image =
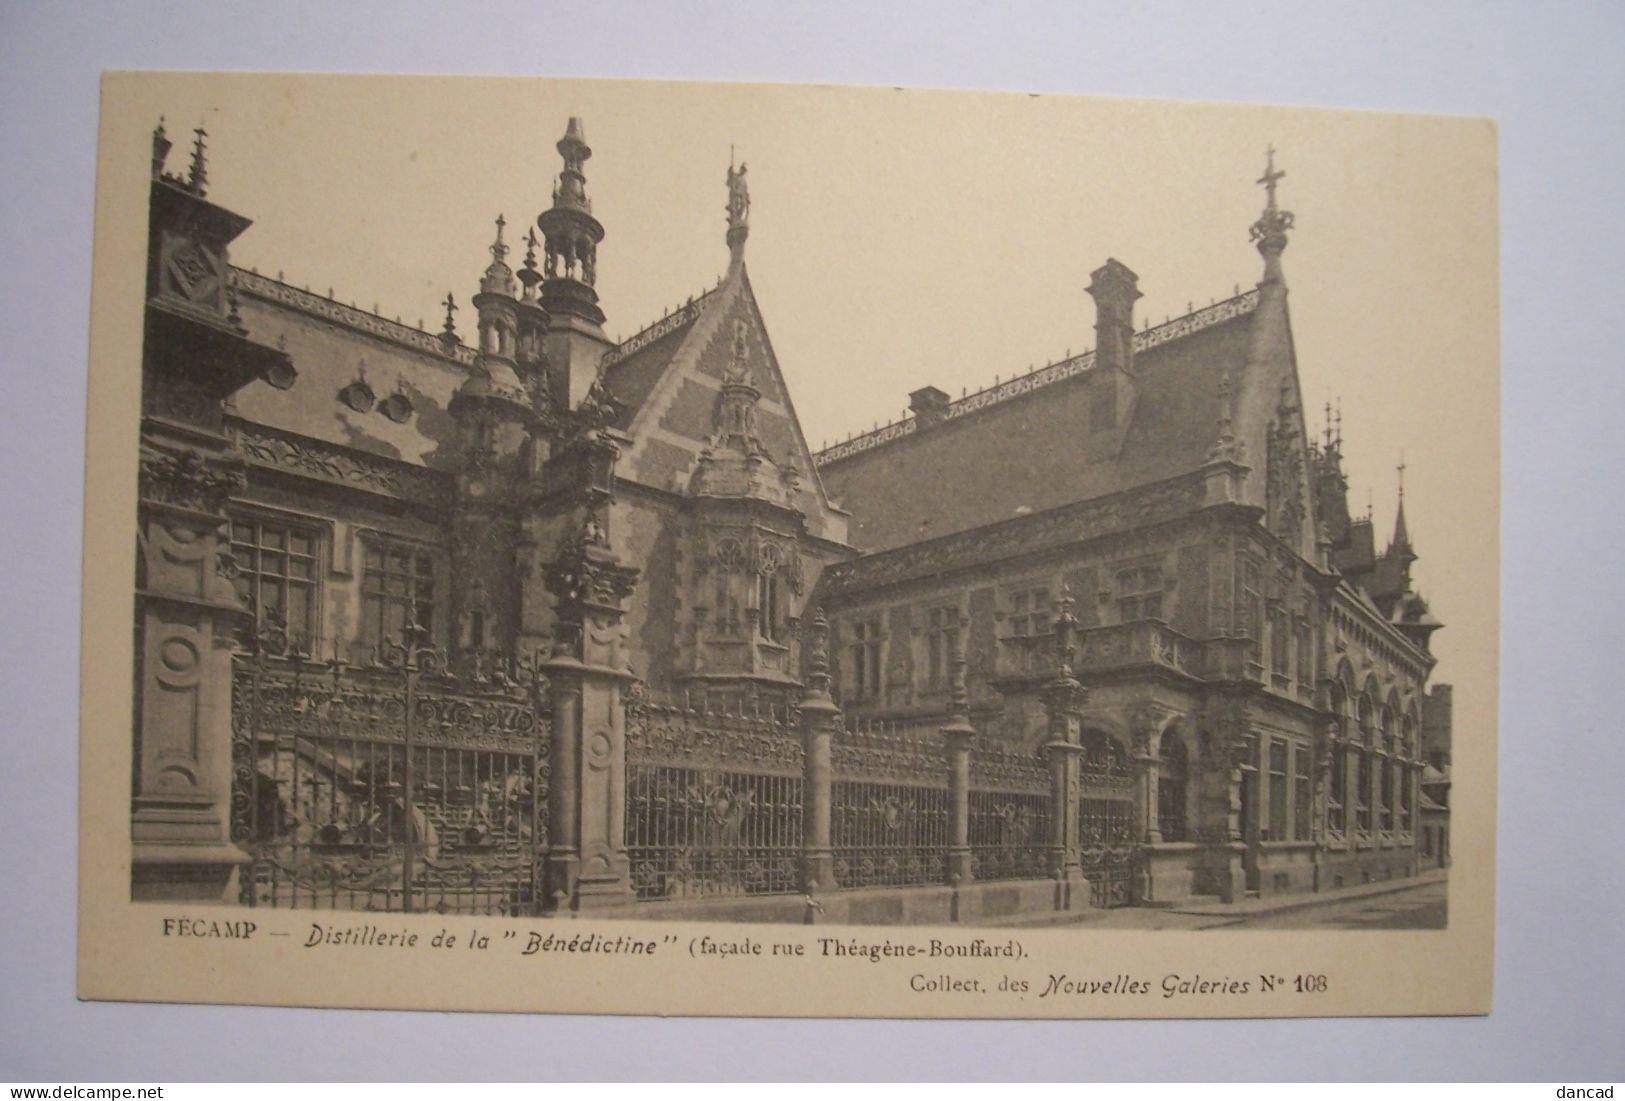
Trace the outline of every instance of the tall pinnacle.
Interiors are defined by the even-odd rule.
[[[207,177],[205,150],[205,142],[206,132],[201,124],[194,131],[195,139],[187,186],[200,197],[204,194]]]
[[[152,136],[152,178],[157,179],[162,177],[167,155],[172,145],[166,134],[163,115],[161,116]]]
[[[1397,467],[1398,479],[1398,502],[1395,526],[1389,552],[1398,554],[1407,566],[1417,558],[1410,541],[1404,511],[1404,476],[1406,465],[1402,457]]]
[[[500,213],[495,221],[496,233],[494,241],[489,249],[493,259],[485,272],[481,282],[481,294],[498,294],[512,296],[514,292],[514,275],[505,258],[510,250],[503,238],[506,221]]]
[[[1287,244],[1287,232],[1294,226],[1294,214],[1278,207],[1276,193],[1278,182],[1287,174],[1274,167],[1274,149],[1271,145],[1267,150],[1266,170],[1257,182],[1266,189],[1266,206],[1259,218],[1250,228],[1250,237],[1265,260],[1264,283],[1281,281],[1280,256]]]

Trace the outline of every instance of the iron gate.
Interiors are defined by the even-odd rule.
[[[532,912],[540,896],[538,881],[546,841],[545,806],[549,771],[547,722],[537,705],[547,686],[534,664],[483,654],[468,654],[455,674],[436,650],[413,644],[386,645],[355,665],[335,655],[323,662],[274,637],[237,656],[234,667],[232,840],[252,858],[240,877],[244,905],[295,908],[511,914]]]
[[[1139,856],[1135,772],[1131,761],[1115,741],[1099,731],[1084,731],[1080,769],[1081,794],[1078,810],[1078,842],[1083,873],[1090,883],[1092,906],[1106,908],[1132,905],[1135,901],[1136,864]]]

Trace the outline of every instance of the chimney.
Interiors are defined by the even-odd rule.
[[[1092,273],[1088,293],[1094,298],[1096,306],[1096,338],[1095,363],[1100,375],[1091,384],[1094,390],[1089,419],[1091,430],[1116,429],[1124,418],[1131,393],[1133,360],[1133,304],[1141,295],[1137,288],[1137,275],[1119,261],[1109,258],[1104,265]]]
[[[927,386],[910,393],[910,407],[917,421],[917,430],[926,430],[942,423],[947,419],[950,398],[947,393],[933,386]]]
[[[1133,304],[1141,295],[1137,288],[1137,274],[1115,259],[1108,259],[1104,265],[1092,273],[1088,293],[1094,298],[1096,306],[1096,366],[1132,373]]]

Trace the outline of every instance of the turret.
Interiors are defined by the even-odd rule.
[[[604,237],[604,226],[592,215],[592,204],[585,191],[584,165],[591,155],[580,118],[570,117],[565,135],[556,145],[564,164],[552,192],[552,206],[537,218],[537,229],[541,230],[544,255],[539,299],[549,318],[544,350],[552,375],[553,391],[561,403],[574,410],[595,380],[603,354],[612,346],[602,327],[605,318],[596,294],[597,247]]]

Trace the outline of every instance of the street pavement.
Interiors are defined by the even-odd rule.
[[[1282,911],[1252,915],[1191,914],[1145,907],[1134,907],[1092,912],[1081,925],[1091,928],[1149,930],[1262,929],[1441,929],[1446,927],[1447,882],[1435,881],[1396,891],[1363,897],[1327,900]]]

